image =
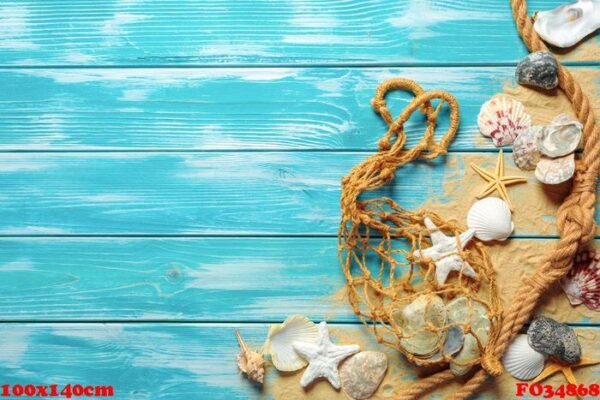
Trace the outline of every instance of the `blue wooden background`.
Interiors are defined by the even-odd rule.
[[[351,167],[374,151],[385,126],[371,110],[370,101],[379,82],[393,76],[411,77],[427,88],[449,89],[461,102],[462,126],[447,159],[410,165],[400,171],[390,193],[405,207],[417,208],[434,196],[449,202],[442,185],[450,179],[462,179],[470,158],[482,157],[492,166],[496,157],[495,148],[479,138],[476,119],[480,105],[512,79],[516,62],[526,54],[513,26],[508,0],[349,0],[0,0],[0,320],[0,383],[113,384],[119,399],[226,399],[273,398],[272,385],[260,393],[236,372],[234,329],[240,328],[252,343],[261,344],[268,324],[301,312],[316,321],[327,319],[342,342],[350,334],[376,349],[339,294],[345,283],[337,261],[340,179]],[[541,253],[557,240],[552,220],[557,204],[543,208],[544,223],[520,226],[506,251],[515,251],[515,264],[498,266],[499,280],[507,285],[532,271],[539,259],[523,253]],[[588,351],[600,357],[597,338],[600,318],[580,307],[572,310],[558,290],[541,307],[547,313],[562,311],[587,341]],[[577,71],[598,70],[600,60],[594,37],[582,47],[561,57]],[[487,389],[481,398],[500,398],[514,389],[514,380]],[[531,10],[553,8],[563,0],[531,0]],[[411,145],[421,133],[417,119],[407,126]],[[415,380],[415,371],[407,366],[399,380]],[[391,104],[398,111],[408,98],[397,94]],[[600,367],[588,369],[587,378],[600,381]],[[270,386],[277,379],[275,370],[269,370]],[[308,392],[307,398],[331,398]]]

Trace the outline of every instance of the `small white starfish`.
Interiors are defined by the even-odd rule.
[[[432,247],[422,250],[417,250],[414,255],[416,260],[430,259],[434,261],[436,266],[436,279],[439,285],[445,283],[447,277],[451,271],[462,271],[463,275],[473,278],[478,276],[471,266],[460,257],[457,253],[457,242],[456,237],[447,236],[441,232],[437,226],[427,216],[424,220],[425,225],[429,231],[432,243]],[[459,235],[459,242],[462,250],[473,237],[475,232],[473,229],[470,229]]]
[[[322,378],[326,378],[335,389],[339,389],[341,385],[338,370],[338,364],[344,359],[360,351],[359,345],[350,345],[342,346],[334,345],[330,340],[326,322],[324,321],[318,325],[319,335],[317,342],[313,344],[301,342],[297,342],[293,343],[294,350],[309,362],[309,365],[301,378],[300,383],[303,387],[309,386],[315,379]]]

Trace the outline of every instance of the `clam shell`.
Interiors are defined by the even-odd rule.
[[[540,374],[544,367],[545,357],[543,354],[538,352],[531,347],[528,342],[528,336],[520,333],[508,347],[503,357],[502,362],[505,369],[514,377],[520,380],[531,380]]]
[[[514,229],[510,208],[506,202],[496,197],[489,197],[476,201],[471,207],[467,215],[467,225],[469,229],[475,230],[475,237],[483,241],[488,241],[497,240],[502,241],[508,238]]]
[[[525,112],[524,106],[519,101],[502,96],[496,96],[482,105],[478,118],[478,124],[481,134],[487,137],[491,137],[496,147],[512,144],[518,135],[526,131],[531,125],[531,116]]]
[[[543,127],[537,126],[532,126],[526,131],[520,134],[515,140],[513,144],[513,157],[516,165],[521,169],[527,171],[534,170],[540,158],[540,150],[539,142]]]
[[[566,114],[561,114],[552,121],[551,125],[545,127],[541,130],[540,143],[539,141],[540,152],[545,155],[554,158],[564,156],[574,152],[577,148],[581,140],[583,125]]]
[[[443,301],[439,296],[432,294],[426,294],[418,297],[411,303],[404,307],[396,316],[396,321],[401,328],[403,336],[400,340],[400,344],[407,352],[423,358],[433,355],[442,348],[445,337],[445,332],[442,328],[445,326],[447,318],[446,308]]]
[[[562,279],[560,283],[562,288],[572,305],[576,305],[583,304],[591,310],[600,311],[600,252],[594,249],[586,249],[578,253],[573,264],[566,277]]]
[[[271,325],[265,345],[265,351],[270,353],[274,366],[281,371],[295,371],[307,365],[307,362],[297,354],[293,347],[293,343],[299,342],[306,343],[316,343],[318,339],[318,330],[316,325],[305,316],[292,315],[285,322],[279,325]]]
[[[559,184],[568,180],[572,177],[575,171],[575,157],[573,153],[566,156],[558,158],[550,158],[542,156],[536,167],[535,174],[536,178],[541,182],[547,184]]]
[[[480,345],[483,349],[488,343],[491,324],[486,307],[481,303],[470,300],[464,296],[459,296],[447,304],[448,316],[448,321],[452,324],[456,323],[460,324],[465,328],[470,327],[471,333],[467,333],[464,337],[464,342],[462,348],[454,358],[454,362],[450,362],[450,367],[455,375],[463,375],[467,373],[476,362],[480,359],[481,353]]]
[[[538,12],[535,18],[534,29],[544,41],[558,47],[565,48],[573,46],[590,34],[600,28],[600,1],[596,0],[578,0],[577,2],[564,5],[552,10]]]

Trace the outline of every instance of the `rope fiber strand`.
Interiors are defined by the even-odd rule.
[[[428,243],[423,239],[429,234],[422,226],[427,216],[447,235],[457,235],[462,231],[456,223],[444,221],[438,216],[428,211],[411,212],[403,209],[389,198],[358,199],[363,193],[378,189],[394,179],[396,169],[416,159],[430,160],[445,154],[458,128],[459,117],[458,102],[445,91],[426,92],[414,82],[406,79],[393,79],[380,84],[372,105],[390,127],[379,143],[379,152],[355,167],[342,181],[342,219],[339,232],[339,257],[348,285],[348,298],[355,312],[373,331],[379,342],[399,350],[411,361],[426,366],[427,361],[414,356],[399,344],[402,339],[408,337],[396,323],[394,316],[396,312],[423,292],[448,299],[462,294],[470,300],[470,312],[475,301],[484,304],[491,321],[489,340],[484,348],[478,340],[482,357],[474,365],[472,377],[448,398],[455,400],[470,398],[490,376],[499,376],[504,372],[500,360],[507,347],[531,317],[539,301],[549,288],[566,275],[578,250],[592,240],[596,230],[595,213],[597,179],[600,166],[600,130],[596,124],[589,100],[567,69],[559,63],[559,87],[566,95],[583,127],[583,152],[577,163],[571,191],[557,211],[557,224],[560,237],[556,246],[532,275],[523,281],[508,309],[502,314],[498,299],[493,268],[482,244],[476,240],[458,255],[474,267],[478,277],[475,281],[463,278],[461,270],[455,283],[438,285],[431,278],[435,267],[432,262],[420,263],[420,268],[414,266],[414,252]],[[546,51],[547,47],[534,30],[525,0],[509,0],[518,31],[529,51]],[[454,374],[448,368],[416,382],[394,398],[401,400],[415,399],[456,379]],[[411,149],[405,149],[406,137],[403,125],[417,109],[428,119],[424,137]],[[385,93],[397,89],[410,90],[415,97],[395,121],[386,107]],[[445,102],[450,107],[450,126],[437,144],[434,135],[437,116]],[[408,247],[397,249],[392,246],[396,239],[404,239]],[[437,330],[429,324],[420,334],[431,334]],[[372,271],[366,264],[379,260],[377,271]],[[439,100],[441,104],[433,108],[431,100]],[[394,273],[400,270],[403,274],[398,279]],[[442,334],[449,326],[436,329]],[[420,284],[413,278],[420,275]],[[451,361],[443,356],[441,362]],[[468,324],[462,328],[469,332]],[[402,264],[401,257],[409,262]]]

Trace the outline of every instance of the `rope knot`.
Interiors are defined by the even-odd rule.
[[[485,353],[481,361],[481,364],[484,370],[486,371],[491,375],[495,377],[502,375],[504,371],[502,365],[498,359],[498,358],[494,356],[493,352],[486,349]]]

